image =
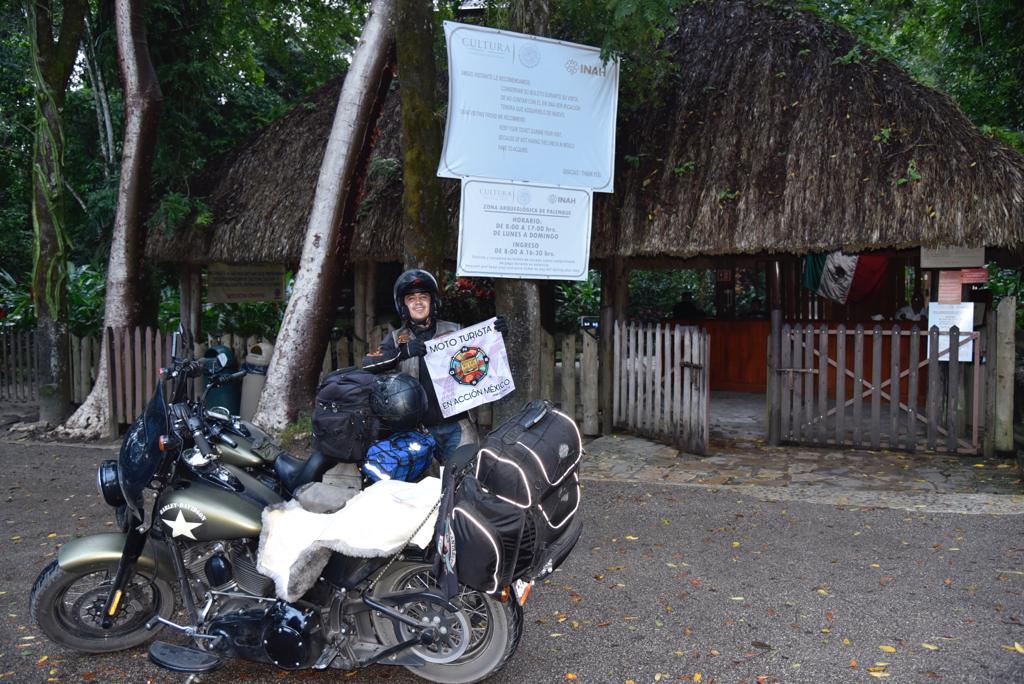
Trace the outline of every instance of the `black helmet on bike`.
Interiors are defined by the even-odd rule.
[[[410,314],[404,302],[405,295],[415,293],[429,293],[431,298],[431,307],[430,316],[435,319],[440,309],[440,295],[437,281],[433,275],[424,269],[411,269],[402,273],[396,280],[393,292],[396,311],[406,323],[410,320]]]
[[[393,430],[404,431],[416,429],[420,424],[427,405],[426,393],[419,381],[411,376],[403,373],[396,373],[377,377],[370,398],[370,408],[387,427]]]

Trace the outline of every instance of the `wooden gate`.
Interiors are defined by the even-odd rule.
[[[670,441],[686,452],[706,454],[708,438],[709,382],[709,334],[693,326],[625,324],[617,322],[614,329],[614,374],[613,409],[615,426],[658,439]]]
[[[769,340],[777,380],[769,390],[769,420],[776,422],[780,442],[876,449],[884,448],[914,451],[924,449],[957,453],[978,453],[981,447],[982,405],[984,373],[979,372],[983,341],[978,332],[960,334],[956,328],[945,334],[934,327],[929,331],[903,330],[898,324],[884,330],[879,324],[870,329],[805,325],[781,326],[777,342]]]

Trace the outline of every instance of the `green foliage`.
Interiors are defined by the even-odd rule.
[[[16,277],[0,268],[0,332],[13,332],[33,329],[36,321],[31,295],[30,284],[24,279],[19,281]]]
[[[740,191],[724,190],[718,193],[718,200],[721,205],[727,202],[733,201],[737,199],[741,195]]]
[[[0,11],[0,262],[3,268],[20,277],[30,271],[32,262],[31,189],[33,98],[33,89],[29,66],[29,42],[24,13],[19,3],[8,3]]]
[[[70,265],[68,271],[68,290],[69,328],[72,334],[79,337],[98,336],[102,329],[105,304],[105,287],[106,283],[104,270],[94,265],[87,264],[80,266]]]
[[[919,80],[951,95],[975,124],[996,127],[1009,135],[998,137],[1009,144],[1019,146],[1024,127],[1024,4],[1017,0],[987,0],[983,2],[954,2],[943,0],[814,0],[809,7],[846,28],[875,51],[904,67]]]
[[[1024,331],[1024,267],[1003,268],[994,263],[988,263],[989,279],[988,287],[991,291],[993,296],[993,305],[997,305],[1002,299],[1008,296],[1016,296],[1016,328]]]
[[[852,64],[859,64],[863,63],[865,56],[862,52],[859,45],[854,45],[847,53],[842,56],[833,59],[833,64],[843,64],[847,65]]]
[[[80,337],[97,336],[102,328],[105,300],[105,277],[102,270],[94,265],[76,266],[69,263],[67,296],[70,333]],[[0,331],[15,331],[32,329],[36,323],[36,315],[31,296],[31,286],[27,278],[21,280],[0,268]]]
[[[202,200],[177,192],[169,192],[163,196],[156,209],[147,221],[147,227],[151,230],[161,229],[166,233],[172,234],[179,229],[193,223],[202,226],[209,226],[212,222],[213,216],[208,206]]]
[[[708,316],[715,314],[713,272],[706,270],[696,270],[688,269],[671,271],[631,271],[629,279],[629,316],[646,321],[656,321],[672,315],[673,308],[680,300],[684,293],[691,293],[695,302]]]
[[[599,314],[600,308],[601,280],[600,272],[595,270],[589,270],[587,280],[560,283],[556,284],[556,322],[559,329],[568,332],[579,330],[580,316],[594,316]]]
[[[922,177],[918,171],[916,161],[915,159],[911,159],[908,163],[906,175],[897,179],[897,185],[905,185],[911,182],[915,182],[920,181]]]
[[[284,301],[253,302],[226,304],[204,304],[201,325],[203,333],[216,336],[226,334],[235,334],[245,336],[258,336],[271,341],[276,340],[293,282],[290,278]],[[179,293],[176,287],[165,287],[161,289],[158,316],[158,327],[165,332],[171,332],[177,329],[180,319]]]
[[[683,163],[677,166],[673,169],[675,176],[680,177],[685,175],[694,171],[696,166],[696,162],[691,160]]]
[[[398,179],[402,173],[402,160],[394,157],[373,158],[367,165],[367,178],[379,178],[381,182],[386,184]]]
[[[892,131],[892,127],[885,127],[880,130],[878,134],[877,134],[872,137],[872,141],[879,142],[884,145],[889,143]]]
[[[552,0],[550,27],[552,36],[602,48],[603,59],[621,59],[619,111],[629,113],[657,100],[657,92],[669,82],[678,69],[665,45],[666,39],[674,33],[678,24],[676,16],[678,9],[689,0]]]

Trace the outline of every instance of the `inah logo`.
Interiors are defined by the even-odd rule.
[[[555,204],[558,200],[559,199],[554,193],[548,195],[548,200],[549,204]]]
[[[540,62],[541,57],[539,51],[535,46],[527,44],[519,48],[519,59],[523,66],[530,68],[536,67]]]
[[[449,374],[458,384],[475,386],[487,376],[489,365],[489,358],[480,347],[463,347],[451,358],[449,370]]]
[[[581,74],[590,75],[603,77],[606,76],[607,71],[604,66],[594,66],[583,64],[580,67]]]
[[[573,59],[569,59],[565,64],[566,71],[571,74],[576,74],[579,70],[579,64]]]

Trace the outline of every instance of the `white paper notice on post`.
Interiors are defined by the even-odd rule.
[[[448,112],[438,176],[457,178],[471,176],[590,188],[597,192],[612,192],[619,71],[617,60],[603,62],[598,48],[527,35],[446,21],[444,26],[448,55],[449,89]]]
[[[958,328],[961,336],[958,340],[958,360],[962,362],[969,362],[973,360],[973,340],[967,339],[966,334],[973,333],[974,306],[973,302],[954,304],[941,304],[932,302],[928,306],[928,329],[938,326],[939,334],[937,354],[945,354],[939,357],[939,361],[949,362],[950,358],[948,351],[950,344],[950,330],[954,327]],[[931,355],[930,338],[928,354]]]
[[[572,280],[585,280],[588,276],[592,213],[591,209],[592,193],[588,188],[571,188],[478,179],[464,179],[462,183],[457,264],[457,275],[464,276]]]
[[[511,393],[515,388],[502,335],[494,329],[495,317],[428,342],[425,360],[443,416],[447,418],[467,410],[499,399]]]

